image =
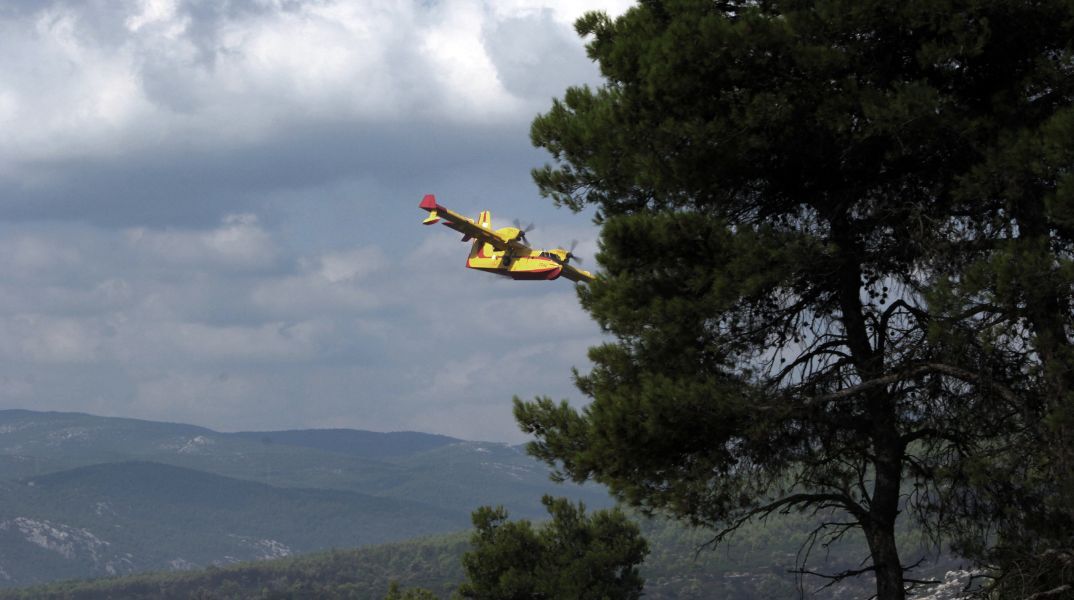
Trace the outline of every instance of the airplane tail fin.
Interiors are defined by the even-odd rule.
[[[471,249],[470,258],[488,258],[495,250],[491,244],[476,239]],[[478,217],[477,225],[483,229],[491,230],[491,211],[481,211]],[[465,235],[461,241],[467,242],[473,239],[469,235]]]
[[[419,207],[430,212],[427,218],[423,220],[423,225],[431,225],[440,221],[440,218],[437,213],[438,206],[435,199],[435,196],[431,194],[426,194],[419,206]]]

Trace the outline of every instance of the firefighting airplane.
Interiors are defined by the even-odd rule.
[[[495,230],[491,229],[491,212],[482,211],[476,222],[437,203],[434,195],[425,195],[419,207],[429,212],[429,216],[423,221],[423,225],[432,225],[442,221],[444,225],[463,234],[462,242],[474,240],[466,265],[469,268],[489,272],[519,280],[554,280],[561,276],[573,281],[587,283],[595,278],[592,274],[569,264],[574,255],[569,250],[558,248],[548,250],[532,249],[525,240],[525,230],[515,227],[505,227]]]

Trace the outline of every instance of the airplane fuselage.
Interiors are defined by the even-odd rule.
[[[491,244],[475,239],[465,266],[469,268],[488,272],[520,280],[554,280],[562,273],[562,266],[553,259],[549,252],[535,249],[511,247],[505,250],[498,250]],[[514,228],[503,228],[495,232],[511,240],[519,231]]]

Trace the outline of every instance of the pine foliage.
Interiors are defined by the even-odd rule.
[[[826,542],[860,530],[869,548],[860,568],[816,574],[834,581],[861,574],[874,575],[880,600],[902,599],[919,578],[899,551],[897,532],[904,519],[992,569],[994,594],[1016,580],[1022,595],[1070,588],[1069,570],[1040,581],[1018,575],[1020,565],[1071,549],[1074,470],[1074,319],[1070,299],[1074,286],[1074,6],[1070,2],[821,0],[755,1],[646,0],[617,19],[593,12],[576,23],[604,77],[604,86],[570,88],[532,126],[532,140],[555,160],[533,174],[542,192],[564,207],[595,209],[601,231],[598,281],[580,291],[581,303],[614,339],[590,351],[594,369],[578,377],[579,388],[594,401],[581,410],[544,398],[515,404],[519,423],[537,438],[529,450],[574,480],[597,479],[628,504],[715,529],[715,541],[751,520],[790,510],[830,516],[814,533]]]

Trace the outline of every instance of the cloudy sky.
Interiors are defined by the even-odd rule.
[[[571,384],[571,366],[586,368],[585,349],[600,340],[599,330],[579,307],[570,282],[513,282],[463,268],[467,247],[446,227],[421,227],[420,198],[427,192],[465,215],[492,209],[495,226],[516,218],[537,224],[530,241],[543,246],[580,241],[578,254],[591,259],[597,234],[588,217],[557,208],[539,196],[528,172],[549,158],[529,145],[528,123],[568,86],[601,81],[571,25],[585,9],[622,13],[627,0],[14,0],[0,7],[0,241],[0,408],[60,410],[193,423],[223,430],[329,427],[426,431],[482,440],[521,441],[510,413],[510,398],[542,394],[582,401]]]

